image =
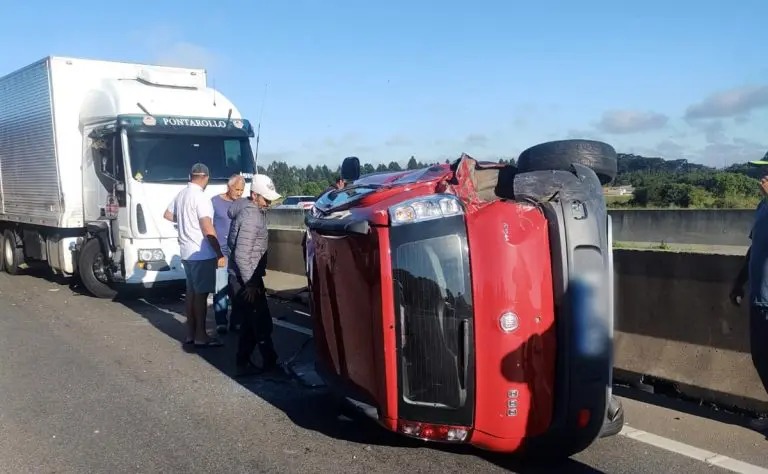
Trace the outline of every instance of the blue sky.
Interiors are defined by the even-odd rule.
[[[689,160],[717,166],[759,158],[768,150],[768,32],[768,0],[742,0],[728,7],[724,1],[629,2],[588,0],[574,1],[338,1],[331,0],[208,2],[194,0],[114,3],[78,1],[36,4],[0,0],[3,15],[0,20],[0,76],[50,54],[207,68],[217,88],[236,103],[243,114],[255,121],[264,105],[259,164],[281,159],[293,165],[336,164],[351,154],[373,163],[407,160],[412,154],[424,161],[458,157],[463,151],[481,159],[516,157],[521,150],[542,141],[575,137],[601,139],[621,151]]]

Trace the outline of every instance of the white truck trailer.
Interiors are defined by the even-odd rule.
[[[131,288],[183,284],[184,279],[175,224],[163,219],[164,210],[176,194],[187,185],[191,165],[203,161],[211,169],[207,195],[224,192],[230,175],[241,174],[248,181],[256,169],[249,139],[254,136],[252,126],[226,97],[207,86],[206,70],[50,56],[0,78],[0,262],[7,273],[15,275],[26,262],[45,262],[57,274],[79,277],[84,287],[95,297],[112,298],[124,287]]]

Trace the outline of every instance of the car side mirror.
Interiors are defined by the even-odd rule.
[[[352,182],[356,180],[360,177],[360,160],[356,157],[348,157],[344,159],[341,168],[341,177],[344,181],[348,182]]]

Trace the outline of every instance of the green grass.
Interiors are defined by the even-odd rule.
[[[609,195],[605,196],[605,200],[607,205],[618,204],[625,204],[629,202],[632,198],[631,193],[626,195]]]

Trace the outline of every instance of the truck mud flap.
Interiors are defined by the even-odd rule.
[[[95,221],[87,222],[86,228],[89,234],[90,234],[99,240],[102,252],[106,255],[110,255],[113,247],[111,243],[110,234],[110,228],[109,223],[105,220],[99,220]]]
[[[595,173],[584,165],[574,164],[573,171],[537,171],[517,174],[514,179],[514,189],[516,200],[536,201],[549,221],[549,232],[556,315],[555,320],[558,349],[552,424],[549,431],[539,439],[532,440],[531,446],[559,444],[565,449],[576,452],[586,448],[598,437],[602,429],[611,395],[613,302],[612,257],[608,219],[602,187]]]

